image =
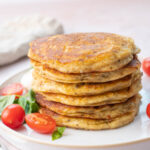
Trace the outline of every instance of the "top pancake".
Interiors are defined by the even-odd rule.
[[[77,33],[75,34],[57,35],[36,40],[30,43],[30,49],[28,55],[30,58],[44,64],[48,65],[50,68],[55,69],[61,72],[68,73],[77,73],[98,72],[104,72],[117,70],[128,64],[133,58],[133,54],[137,53],[139,51],[134,44],[134,41],[130,38],[114,34],[108,33]]]

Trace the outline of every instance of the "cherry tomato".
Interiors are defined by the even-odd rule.
[[[56,126],[56,124],[55,120],[50,117],[50,116],[38,113],[34,113],[26,115],[25,120],[28,126],[37,132],[47,134],[47,133],[51,133],[55,130]]]
[[[20,83],[15,83],[11,84],[5,87],[1,90],[1,95],[5,96],[6,95],[22,95],[23,93],[24,88],[23,87]]]
[[[150,76],[150,57],[146,58],[145,58],[142,63],[142,67],[145,73],[149,76]]]
[[[16,104],[10,104],[12,105],[8,105],[3,111],[1,117],[3,123],[7,126],[13,129],[19,128],[23,123],[25,118],[25,112],[24,110],[20,105]]]
[[[147,106],[146,112],[148,117],[150,118],[150,102]]]

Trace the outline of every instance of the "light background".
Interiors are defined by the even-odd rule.
[[[2,23],[6,20],[19,15],[20,16],[38,14],[49,16],[58,19],[64,25],[65,33],[78,32],[111,32],[126,35],[132,37],[135,41],[138,46],[142,49],[140,56],[141,59],[150,56],[150,48],[149,50],[150,44],[150,0],[0,0],[0,23]],[[27,58],[23,58],[12,64],[6,66],[0,67],[0,83],[14,74],[30,66],[29,60]]]
[[[150,43],[150,0],[0,0],[0,23],[3,23],[5,20],[19,15],[20,16],[38,14],[44,15],[56,18],[64,25],[65,33],[78,32],[111,32],[126,35],[132,37],[135,41],[138,46],[142,49],[140,57],[150,56],[150,49],[149,51]],[[1,82],[17,72],[22,70],[30,66],[28,58],[24,58],[12,64],[6,66],[0,67],[0,82]]]

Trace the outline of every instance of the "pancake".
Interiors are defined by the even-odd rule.
[[[130,38],[114,34],[108,33],[77,33],[75,34],[69,34],[57,35],[36,40],[30,43],[30,49],[28,55],[30,58],[41,63],[42,65],[46,64],[50,68],[57,70],[64,73],[79,73],[100,72],[108,72],[112,71],[117,70],[128,64],[133,59],[133,55],[139,52],[139,49],[135,46],[134,41]]]
[[[39,92],[35,91],[37,95],[37,96],[41,96],[45,99],[49,101],[53,101],[62,103],[67,105],[80,106],[98,106],[108,104],[120,103],[127,100],[129,98],[135,95],[139,92],[142,87],[141,85],[141,81],[139,80],[137,80],[128,88],[121,90],[112,92],[108,92],[103,94],[91,96],[71,96],[60,94],[49,93]]]
[[[48,101],[44,99],[40,98],[37,96],[36,100],[38,104],[42,107],[46,108],[57,113],[61,115],[73,117],[85,118],[98,119],[112,119],[123,115],[127,113],[133,112],[137,106],[139,106],[140,101],[141,97],[140,95],[137,95],[127,100],[126,102],[117,104],[109,105],[100,106],[92,107],[81,107],[65,105],[60,103],[49,101]]]
[[[42,108],[38,111],[42,114],[45,114],[50,116],[55,120],[57,125],[59,126],[63,126],[73,128],[79,129],[92,130],[97,130],[112,129],[121,127],[128,124],[132,122],[137,114],[139,109],[139,106],[137,106],[134,111],[123,115],[116,118],[107,120],[95,119],[81,118],[71,117],[60,115],[46,108]]]
[[[131,86],[132,82],[140,78],[141,78],[141,73],[137,73],[132,75],[130,75],[121,79],[109,82],[103,83],[80,83],[76,84],[66,83],[57,82],[41,77],[38,73],[33,71],[33,75],[32,73],[33,78],[32,85],[32,89],[39,92],[45,92],[63,94],[67,95],[80,96],[84,96],[101,94],[107,92],[112,91],[110,92],[120,90],[128,87]]]
[[[33,65],[35,72],[45,78],[55,81],[65,83],[84,83],[88,82],[92,83],[103,82],[107,82],[119,79],[131,74],[138,70],[140,70],[139,69],[141,65],[138,59],[135,57],[128,65],[118,70],[110,72],[97,72],[77,74],[69,73],[71,74],[65,73],[64,73],[57,71],[53,69],[51,69],[45,65],[44,65],[39,62],[32,60],[31,59],[31,64]]]

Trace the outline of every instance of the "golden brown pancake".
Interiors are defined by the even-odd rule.
[[[112,71],[117,70],[128,64],[133,58],[133,55],[140,51],[136,47],[133,40],[130,38],[114,34],[108,33],[78,33],[74,34],[57,35],[36,40],[30,43],[30,49],[28,55],[31,59],[39,62],[44,65],[45,64],[50,68],[57,70],[64,73],[77,73],[100,72],[108,72]]]
[[[123,126],[133,121],[139,109],[141,96],[138,94],[142,87],[141,82],[141,74],[140,70],[141,64],[138,59],[136,54],[139,54],[140,49],[136,47],[132,39],[124,36],[110,33],[77,33],[73,34],[65,34],[42,38],[34,41],[30,43],[30,47],[28,55],[34,68],[33,74],[32,89],[34,90],[37,102],[40,106],[39,113],[46,114],[54,118],[58,126],[64,126],[72,128],[91,130],[113,129]]]
[[[103,94],[91,96],[72,96],[61,94],[47,93],[39,92],[35,91],[37,95],[42,96],[47,100],[49,101],[53,101],[62,103],[67,105],[78,106],[98,106],[108,104],[120,103],[127,100],[129,98],[135,95],[139,92],[142,87],[141,85],[141,81],[139,80],[137,80],[128,88],[121,90],[112,92],[108,92]]]
[[[53,69],[51,69],[45,65],[44,65],[39,62],[32,60],[31,59],[31,64],[33,65],[35,72],[43,77],[54,81],[66,83],[80,83],[91,82],[89,83],[106,82],[116,80],[122,78],[135,72],[140,69],[141,64],[140,64],[139,60],[135,57],[128,65],[118,70],[110,72],[98,72],[77,74],[69,73],[71,74],[65,73],[64,73],[57,71]]]
[[[112,129],[121,127],[130,123],[134,120],[135,117],[138,112],[139,108],[139,106],[137,106],[134,110],[134,111],[123,115],[116,118],[107,120],[97,119],[79,118],[75,117],[71,117],[60,115],[46,108],[42,108],[38,111],[42,114],[45,114],[50,116],[55,120],[57,125],[59,126],[63,126],[73,128],[79,129],[92,130],[97,130]]]
[[[128,87],[131,86],[132,82],[133,82],[136,80],[141,78],[141,73],[138,73],[127,76],[121,79],[109,82],[101,83],[65,83],[57,82],[44,78],[37,73],[38,72],[33,71],[32,77],[33,75],[32,88],[34,90],[40,92],[55,93],[68,95],[77,96],[84,96],[101,94],[107,92],[111,92],[123,89]]]
[[[112,119],[123,115],[134,111],[136,107],[140,105],[139,104],[141,97],[140,95],[137,95],[127,100],[126,102],[117,104],[108,105],[92,107],[88,107],[74,106],[65,105],[57,102],[50,101],[44,100],[46,99],[40,98],[38,95],[36,98],[37,103],[42,107],[46,108],[61,115],[73,117],[85,118],[98,119]]]

